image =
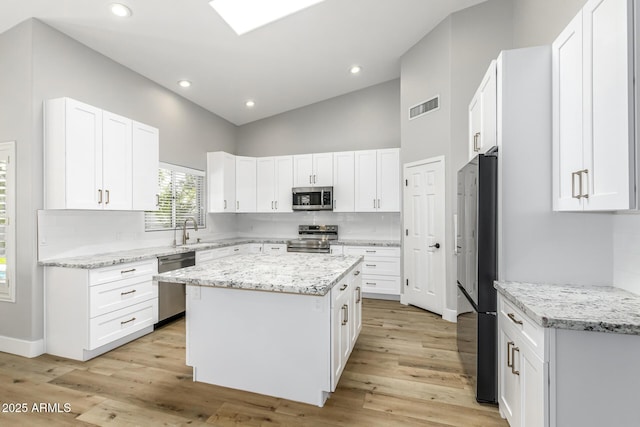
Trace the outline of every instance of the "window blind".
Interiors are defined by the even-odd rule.
[[[183,224],[186,218],[193,217],[196,221],[199,227],[205,227],[206,212],[204,206],[204,182],[205,172],[162,163],[158,173],[159,193],[159,203],[158,210],[145,212],[145,230],[148,231],[172,229]],[[192,228],[194,223],[189,222],[187,227]]]

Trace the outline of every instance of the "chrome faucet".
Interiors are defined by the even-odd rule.
[[[186,245],[189,238],[189,234],[186,229],[187,224],[188,220],[189,220],[193,221],[194,225],[194,231],[198,231],[198,227],[196,219],[193,217],[186,217],[183,224],[182,245]]]

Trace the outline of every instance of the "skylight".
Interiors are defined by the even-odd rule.
[[[295,13],[325,0],[211,0],[209,3],[238,35],[241,35]]]

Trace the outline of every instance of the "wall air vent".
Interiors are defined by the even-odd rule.
[[[412,120],[433,111],[439,109],[440,104],[439,99],[439,95],[438,95],[428,100],[416,105],[409,108],[409,120]]]

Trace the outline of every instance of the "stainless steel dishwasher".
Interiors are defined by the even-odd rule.
[[[166,323],[181,315],[185,312],[185,285],[165,282],[158,282],[158,325]],[[159,257],[158,258],[158,272],[162,273],[179,269],[195,265],[195,251]]]

